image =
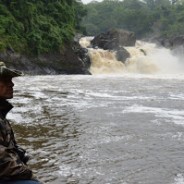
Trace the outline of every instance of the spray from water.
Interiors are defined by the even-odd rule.
[[[175,74],[184,73],[184,62],[178,49],[173,52],[171,50],[161,47],[159,47],[155,44],[141,41],[137,41],[135,47],[124,47],[130,53],[130,57],[124,63],[116,59],[116,51],[110,51],[99,49],[88,48],[90,58],[92,63],[89,71],[93,74],[122,74],[126,73],[149,74]],[[88,37],[81,39],[80,44],[84,47],[90,47],[90,41],[94,38]]]
[[[89,49],[89,55],[92,62],[91,64],[90,71],[93,74],[114,74],[118,73],[120,74],[125,72],[125,65],[123,63],[116,60],[115,52],[99,49]]]
[[[172,54],[171,50],[162,47],[158,47],[156,44],[139,41],[137,41],[135,47],[126,47],[127,51],[130,53],[131,57],[127,59],[126,63],[127,71],[129,72],[155,74],[153,73],[162,74],[175,74],[184,72],[184,66],[181,59],[176,55]]]
[[[84,48],[90,47],[91,43],[91,40],[95,37],[83,37],[79,40],[79,44]]]

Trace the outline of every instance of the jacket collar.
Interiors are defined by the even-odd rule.
[[[0,99],[0,117],[4,119],[9,111],[14,107],[7,101],[3,99]]]

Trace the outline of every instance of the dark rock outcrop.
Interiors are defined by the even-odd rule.
[[[173,48],[180,46],[184,46],[184,35],[180,35],[180,36],[173,37],[170,42],[171,42]]]
[[[173,54],[179,58],[181,58],[181,60],[184,56],[184,35],[178,35],[180,36],[170,37],[171,38],[159,37],[153,39],[155,40],[151,40],[157,43],[159,45],[166,48],[171,50],[172,54]]]
[[[122,29],[112,29],[105,33],[102,33],[95,37],[91,42],[91,43],[94,48],[97,47],[101,48],[105,50],[116,50],[122,47],[127,46],[135,46],[136,38],[134,33],[132,32],[126,31]]]
[[[155,40],[157,44],[167,48],[172,48],[172,43],[170,39],[166,38],[156,38],[156,39],[152,41],[154,42]]]
[[[36,57],[37,56],[27,56],[16,53],[9,49],[2,53],[0,53],[0,60],[5,62],[8,67],[15,68],[15,69],[23,71],[27,74],[33,75],[56,74],[90,74],[88,70],[90,66],[90,59],[87,52],[88,52],[87,49],[82,48],[77,41],[73,40],[75,41],[71,44],[67,44],[60,54],[59,52],[53,53],[43,54]]]
[[[130,57],[130,55],[128,51],[126,49],[122,48],[120,49],[118,49],[116,53],[116,57],[118,61],[122,61],[123,63],[127,60],[126,59]]]
[[[178,47],[183,46],[184,48],[184,35],[181,35],[177,36],[169,38],[160,37],[158,38],[154,38],[155,41],[162,46],[170,49],[174,49]]]
[[[102,33],[96,36],[91,42],[92,47],[95,48],[101,48],[105,50],[111,50],[116,51],[116,54],[117,60],[124,62],[130,55],[127,50],[123,47],[130,46],[135,46],[136,38],[134,33],[132,32],[126,31],[122,29],[112,29],[105,33]]]

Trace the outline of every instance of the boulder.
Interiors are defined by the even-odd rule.
[[[171,50],[171,53],[178,57],[182,59],[184,56],[184,35],[178,35],[180,36],[170,37],[171,38],[159,37],[155,38],[154,40],[158,45],[162,46]]]
[[[156,42],[157,44],[162,46],[166,48],[172,48],[172,43],[170,39],[166,38],[160,38],[156,39]]]
[[[132,32],[126,31],[122,29],[112,29],[105,33],[102,33],[96,36],[91,42],[92,47],[95,48],[100,48],[105,50],[109,50],[116,51],[116,57],[118,61],[122,61],[123,63],[127,60],[126,59],[130,57],[130,55],[126,49],[123,47],[130,46],[135,46],[136,38],[134,33]]]
[[[155,41],[160,45],[167,48],[172,49],[174,49],[181,46],[184,46],[184,35],[178,35],[180,36],[170,37],[171,38],[160,37],[154,38],[154,42]]]
[[[98,35],[91,41],[92,47],[97,48],[95,47],[101,48],[105,50],[117,50],[125,46],[135,46],[136,38],[134,33],[132,32],[126,31],[122,29],[112,29],[105,33],[102,33]]]
[[[125,63],[126,59],[130,57],[130,56],[129,52],[125,49],[123,48],[119,49],[116,51],[116,57],[118,61],[123,61],[121,62]]]
[[[180,46],[184,46],[184,35],[180,35],[180,36],[173,37],[171,40],[172,46],[174,48]]]
[[[171,50],[172,48],[172,53],[182,59],[183,59],[184,55],[184,35],[180,35],[180,36],[173,37],[171,40],[172,45]]]

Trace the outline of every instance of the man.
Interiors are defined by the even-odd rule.
[[[33,175],[31,170],[27,167],[27,162],[29,158],[25,153],[25,150],[19,147],[16,142],[15,139],[13,131],[6,117],[7,113],[14,107],[6,100],[13,98],[13,89],[14,83],[12,82],[12,78],[14,77],[23,76],[22,72],[21,72],[7,68],[3,62],[0,62],[0,184],[41,184],[37,180],[33,179]]]

